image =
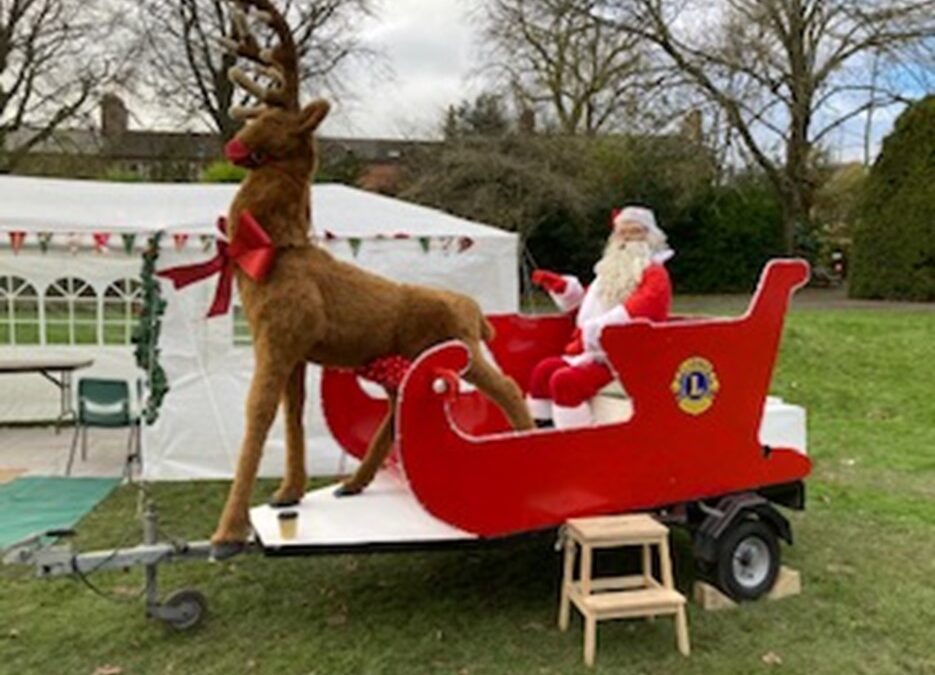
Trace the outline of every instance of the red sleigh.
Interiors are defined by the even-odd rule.
[[[416,360],[403,383],[397,411],[396,436],[398,459],[409,488],[425,510],[443,522],[485,538],[557,526],[572,517],[643,510],[703,502],[728,495],[754,495],[798,485],[796,501],[801,502],[801,482],[812,466],[802,449],[762,445],[758,434],[790,296],[808,280],[808,264],[797,260],[778,260],[768,263],[748,312],[738,319],[677,319],[661,324],[638,322],[607,329],[601,337],[608,359],[632,399],[634,415],[625,422],[574,430],[511,431],[501,411],[478,391],[459,392],[457,376],[468,364],[468,351],[457,341],[439,345]],[[498,334],[489,346],[500,367],[525,388],[534,365],[544,357],[560,353],[573,328],[568,316],[490,316]],[[330,431],[347,452],[360,458],[386,409],[386,400],[369,396],[352,373],[328,370],[322,378],[322,403]],[[779,523],[779,535],[789,540],[788,524]]]

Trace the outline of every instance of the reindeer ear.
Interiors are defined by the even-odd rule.
[[[330,109],[330,105],[325,99],[317,99],[304,107],[300,113],[300,124],[299,131],[302,133],[310,133],[316,130],[317,128],[327,115]]]

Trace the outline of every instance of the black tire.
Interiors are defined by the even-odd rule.
[[[163,620],[176,631],[184,631],[192,629],[202,621],[207,608],[207,601],[202,593],[193,589],[183,589],[173,593],[163,602],[163,607],[170,608],[177,611],[177,615],[171,618],[167,617]]]
[[[780,548],[777,536],[773,528],[763,521],[749,519],[736,521],[719,539],[716,563],[716,585],[731,598],[738,601],[756,600],[766,593],[773,587],[780,568]]]

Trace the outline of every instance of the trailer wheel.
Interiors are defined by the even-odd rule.
[[[718,587],[732,598],[740,601],[757,599],[769,591],[774,584],[780,568],[780,549],[776,533],[771,526],[760,520],[746,519],[737,521],[719,540],[716,564],[716,579]]]
[[[169,626],[178,631],[186,631],[198,625],[203,618],[207,608],[207,600],[201,592],[193,589],[182,589],[171,594],[162,605],[161,617]]]

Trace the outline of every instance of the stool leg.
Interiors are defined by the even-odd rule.
[[[586,597],[591,594],[592,564],[592,547],[588,544],[583,542],[580,563],[580,567],[579,576],[582,595]]]
[[[570,617],[570,591],[573,580],[575,553],[575,544],[573,540],[566,536],[564,555],[564,565],[561,592],[559,619],[559,627],[562,632],[568,629]]]
[[[663,537],[659,543],[659,552],[660,568],[662,579],[662,583],[665,588],[674,589],[670,551],[668,541],[668,537]]]
[[[652,564],[651,549],[648,544],[642,544],[642,574],[644,581],[644,586],[648,588],[652,586],[651,581],[653,574]]]
[[[642,544],[642,566],[643,586],[646,588],[651,588],[652,586],[651,580],[653,579],[652,558],[650,545],[646,544]],[[655,617],[654,615],[647,615],[646,618],[647,622],[653,622]]]
[[[593,614],[587,613],[585,617],[584,646],[584,661],[587,666],[594,666],[596,647],[596,619]]]
[[[683,604],[678,610],[675,617],[675,626],[677,642],[677,646],[680,653],[686,657],[690,655],[690,646],[687,622],[686,610]]]

